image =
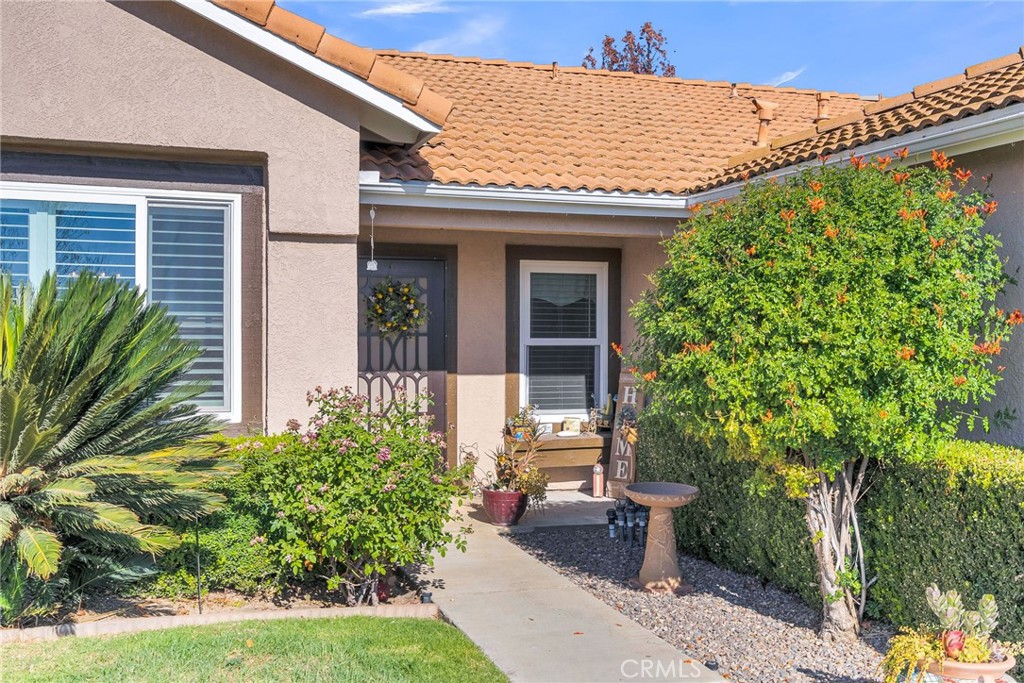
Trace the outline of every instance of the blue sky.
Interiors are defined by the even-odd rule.
[[[527,61],[579,65],[589,46],[598,47],[605,33],[618,37],[648,20],[663,31],[678,76],[735,82],[768,83],[783,81],[792,86],[868,94],[900,94],[918,84],[951,75],[972,64],[1012,52],[1024,42],[1024,1],[954,2],[472,2],[456,0],[378,0],[366,1],[278,0],[282,6],[326,26],[329,32],[359,45]]]

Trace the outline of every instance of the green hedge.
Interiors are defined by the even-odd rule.
[[[955,588],[965,595],[970,605],[986,592],[996,596],[1002,615],[997,635],[1009,640],[1024,641],[1024,451],[983,443],[959,441],[942,448],[938,466],[903,464],[882,470],[862,503],[866,559],[879,578],[872,591],[872,606],[880,615],[898,625],[916,625],[929,616],[921,588],[934,581],[946,590]]]
[[[202,566],[204,590],[229,589],[248,594],[277,592],[281,585],[280,570],[265,544],[252,544],[252,539],[267,529],[271,521],[266,515],[254,472],[243,469],[239,464],[232,472],[214,481],[209,488],[225,496],[225,506],[218,512],[200,521],[199,549]],[[194,523],[181,523],[174,529],[180,534],[181,545],[157,558],[161,574],[141,588],[143,592],[161,597],[184,598],[194,596],[196,586],[196,540]],[[223,446],[225,461],[234,460],[237,445],[247,442],[252,437],[227,438],[217,435],[210,440]]]
[[[879,574],[869,599],[868,613],[899,625],[915,626],[933,621],[924,601],[923,589],[934,580],[944,589],[957,588],[970,603],[985,593],[995,594],[1003,614],[997,635],[1007,640],[1024,641],[1024,451],[974,442],[955,442],[944,447],[937,465],[904,464],[880,470],[861,505],[860,517],[870,575]],[[725,457],[720,448],[711,448],[684,437],[671,419],[651,409],[642,416],[638,457],[639,478],[692,483],[703,493],[694,503],[677,511],[676,524],[680,550],[723,566],[763,578],[802,596],[810,605],[819,606],[814,560],[805,523],[803,502],[786,499],[780,484],[750,463]]]

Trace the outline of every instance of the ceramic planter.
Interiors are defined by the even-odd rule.
[[[1013,679],[1005,674],[1016,665],[1014,657],[1010,656],[1003,662],[977,663],[963,663],[951,661],[944,661],[940,675],[938,663],[929,665],[925,679],[926,683],[1003,683],[1012,683]]]
[[[497,526],[511,526],[516,524],[525,512],[527,505],[527,496],[517,491],[498,491],[490,489],[482,489],[483,506],[486,514],[493,524]]]

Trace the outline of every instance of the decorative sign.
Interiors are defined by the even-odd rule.
[[[631,372],[621,372],[619,381],[618,400],[616,405],[609,468],[607,475],[606,496],[610,498],[625,498],[624,489],[626,485],[635,481],[637,430],[637,421],[639,412],[643,405],[643,397],[635,383],[635,378]]]

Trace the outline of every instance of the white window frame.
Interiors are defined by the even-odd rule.
[[[170,203],[177,205],[215,206],[226,210],[228,238],[225,246],[227,253],[227,270],[225,278],[225,305],[226,309],[225,330],[228,338],[225,345],[225,410],[199,409],[231,423],[241,422],[242,368],[241,335],[241,195],[234,193],[209,192],[144,188],[5,181],[0,183],[0,198],[6,199],[57,202],[112,203],[136,206],[135,283],[143,292],[148,289],[150,265],[149,224],[149,206]],[[32,250],[37,244],[30,233],[30,281],[37,285],[47,267],[44,256],[38,255],[39,249]]]
[[[529,346],[597,346],[594,405],[601,405],[601,398],[608,392],[608,320],[609,312],[608,271],[608,262],[544,260],[522,260],[520,264],[519,287],[520,316],[519,325],[519,406],[526,406],[529,393],[527,367],[527,357]],[[592,274],[597,276],[596,327],[597,336],[589,339],[531,338],[530,313],[530,275],[534,273]],[[576,417],[584,420],[590,418],[586,411],[571,413],[538,410],[536,414],[541,422],[554,421],[569,417]]]

